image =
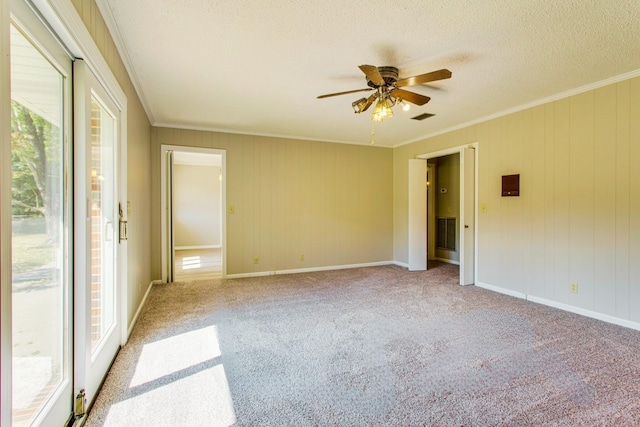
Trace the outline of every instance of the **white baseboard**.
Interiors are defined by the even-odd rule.
[[[529,301],[560,309],[565,311],[570,312],[617,325],[637,330],[640,330],[640,323],[635,322],[593,311],[546,299],[529,295],[527,298]]]
[[[527,295],[523,293],[499,287],[485,283],[481,282],[476,282],[475,286],[496,292],[522,299],[527,299]]]
[[[394,264],[394,261],[383,261],[379,262],[345,265],[329,266],[296,269],[284,270],[270,271],[234,274],[227,274],[225,278],[231,279],[236,278],[240,278],[257,277],[274,275],[302,273],[323,271],[355,268],[379,266]]]
[[[214,249],[221,248],[221,245],[217,244],[219,245],[206,245],[186,246],[177,246],[176,245],[175,250],[185,250],[206,249]]]
[[[150,283],[140,303],[132,320],[129,325],[127,333],[127,341],[131,334],[134,327],[143,308],[147,300],[149,294],[153,286],[156,284],[163,283],[159,280],[155,280]]]
[[[627,320],[601,313],[585,309],[554,301],[499,287],[480,282],[477,282],[475,286],[511,296],[562,310],[598,320],[636,330],[640,330],[640,323]]]
[[[408,263],[406,263],[398,261],[393,261],[393,265],[394,264],[401,267],[406,268],[408,269],[409,267]]]

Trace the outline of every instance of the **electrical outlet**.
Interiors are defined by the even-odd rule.
[[[570,285],[570,292],[576,294],[578,293],[578,283],[576,282],[571,282]]]
[[[255,256],[257,257],[254,257],[254,259],[253,263],[255,264],[259,264],[259,257]]]
[[[299,256],[299,261],[304,261],[304,255],[302,252]]]

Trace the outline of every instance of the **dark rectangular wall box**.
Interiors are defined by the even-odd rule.
[[[512,175],[502,175],[502,197],[519,196],[519,188],[520,174],[516,174]]]

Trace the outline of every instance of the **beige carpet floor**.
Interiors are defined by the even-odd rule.
[[[196,281],[155,286],[127,345],[121,350],[89,415],[87,426],[583,426],[640,426],[640,332],[477,288],[457,286],[457,267],[443,264],[426,272],[409,272],[400,267],[390,266],[244,279]]]

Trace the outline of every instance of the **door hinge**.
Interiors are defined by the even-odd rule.
[[[86,410],[86,405],[87,401],[86,398],[85,389],[80,390],[80,391],[76,397],[75,401],[75,405],[74,414],[76,418],[81,417],[85,414]]]

